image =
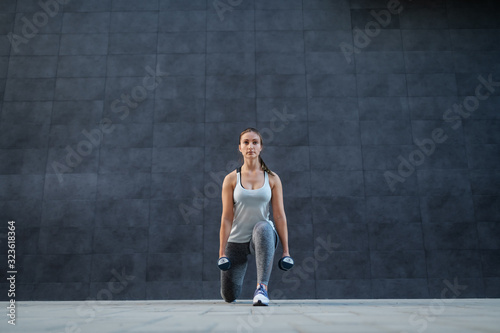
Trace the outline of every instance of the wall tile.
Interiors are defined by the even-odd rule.
[[[10,149],[14,148],[23,149],[42,149],[46,148],[48,142],[47,137],[49,134],[49,128],[48,124],[26,123],[21,123],[15,124],[7,122],[0,123],[1,132],[0,137],[0,147]]]
[[[352,74],[337,74],[335,75],[307,75],[307,93],[308,97],[346,97],[357,96],[356,87],[356,77]]]
[[[305,62],[303,53],[292,54],[294,53],[257,53],[255,61],[256,65],[256,73],[259,75],[275,75],[298,74],[305,74],[305,68],[304,64]],[[313,69],[308,68],[308,72]]]
[[[441,278],[445,277],[449,279],[459,278],[479,278],[483,276],[480,267],[481,263],[480,254],[477,250],[429,250],[426,252],[427,264],[427,270],[428,278]]]
[[[257,31],[255,34],[255,47],[257,52],[303,52],[304,48],[304,37],[302,32],[298,31]]]
[[[154,120],[156,123],[173,122],[185,122],[198,123],[203,122],[205,115],[205,100],[201,98],[194,98],[190,99],[156,99],[154,105]]]
[[[369,247],[369,234],[368,229],[365,224],[359,223],[333,223],[321,224],[315,223],[314,226],[315,240],[319,237],[328,237],[336,246],[335,251],[368,251]]]
[[[27,227],[36,227],[40,226],[41,222],[42,208],[42,203],[37,200],[6,200],[4,201],[0,201],[0,218],[6,221],[16,220],[23,221],[23,224]]]
[[[412,51],[404,53],[405,58],[406,72],[409,73],[452,73],[456,71],[453,66],[454,60],[457,61],[456,57],[453,57],[453,52],[447,52]]]
[[[335,13],[336,16],[332,18],[333,13],[318,9],[303,9],[303,24],[305,30],[346,30],[350,29],[350,15],[345,12],[339,12],[341,11]]]
[[[316,271],[316,279],[320,280],[341,279],[370,279],[370,261],[368,252],[354,251],[334,251],[328,259],[318,264]]]
[[[448,29],[448,19],[447,15],[446,8],[418,8],[416,9],[403,10],[400,15],[400,25],[402,29]]]
[[[4,101],[48,101],[52,99],[54,94],[54,83],[55,79],[39,78],[25,78],[21,79],[11,78],[12,79],[3,80],[3,84],[0,87],[4,87]]]
[[[362,145],[363,161],[363,166],[365,170],[385,170],[398,169],[402,164],[405,165],[407,160],[411,153],[418,150],[416,146],[412,145],[379,144],[375,145]]]
[[[349,196],[343,197],[338,196],[332,197],[314,197],[312,201],[312,207],[313,223],[361,223],[365,222],[367,216],[365,212],[365,201],[360,197]]]
[[[252,75],[230,75],[224,76],[221,75],[217,76],[207,76],[206,83],[207,87],[206,92],[206,97],[212,99],[223,99],[227,98],[231,99],[238,98],[254,98],[256,93],[255,90],[255,77]]]
[[[478,195],[500,195],[500,171],[496,170],[472,170],[470,173],[471,181],[471,185],[472,193]]]
[[[423,229],[425,244],[425,248],[428,250],[455,250],[459,249],[464,250],[470,250],[477,249],[478,244],[477,227],[475,223],[441,223],[437,224],[424,224]]]
[[[205,9],[207,5],[206,1],[202,0],[196,0],[187,2],[180,0],[159,0],[159,7],[161,11],[168,10],[188,10],[201,9]]]
[[[58,199],[91,199],[95,198],[97,181],[97,174],[65,174],[60,178],[56,175],[46,175],[44,187],[44,197],[51,200]]]
[[[98,178],[97,189],[97,197],[100,199],[148,199],[150,191],[150,181],[151,175],[148,173],[120,174],[115,173],[111,174],[100,174]]]
[[[109,31],[110,25],[110,13],[106,13],[64,13],[63,20],[62,33],[105,33]]]
[[[388,251],[376,251],[372,250],[370,253],[371,267],[371,273],[372,279],[388,279],[401,278],[405,279],[426,278],[426,257],[423,250],[410,250]]]
[[[364,298],[371,298],[371,281],[368,279],[341,279],[337,280],[316,280],[317,288],[317,294],[319,299],[325,298],[326,299],[347,299],[358,298],[360,294]]]
[[[441,30],[437,29],[431,30],[402,30],[401,31],[404,49],[406,51],[452,51],[452,44],[448,30]]]
[[[420,217],[419,197],[413,196],[374,196],[366,198],[366,214],[365,221],[368,223],[382,223],[390,225],[395,224],[420,223]]]
[[[153,11],[149,12],[145,11],[141,12],[112,12],[111,14],[109,26],[109,31],[113,33],[120,32],[158,32],[158,13]]]
[[[454,74],[408,74],[406,78],[408,86],[408,96],[455,96],[457,93],[457,84]]]
[[[363,145],[368,144],[411,144],[411,140],[410,125],[408,121],[400,120],[402,121],[387,120],[382,121],[360,121],[361,141]]]
[[[474,222],[474,213],[472,196],[467,195],[462,196],[420,196],[420,202],[422,221],[424,223],[440,223],[451,222],[455,223],[466,222]]]
[[[376,52],[362,52],[356,55],[355,59],[356,65],[356,73],[362,74],[366,74],[387,73],[396,74],[405,73],[405,60],[403,52]]]
[[[96,227],[111,227],[115,228],[124,227],[144,227],[148,226],[149,210],[149,201],[144,199],[120,199],[118,200],[103,200],[96,202],[95,223]]]
[[[61,56],[58,61],[57,76],[60,77],[104,77],[106,74],[106,57],[102,56]]]
[[[183,199],[194,198],[198,191],[203,193],[202,180],[203,175],[199,174],[185,173],[174,172],[176,173],[156,173],[151,175],[151,198],[156,200],[177,199]]]
[[[347,64],[344,61],[344,54],[339,52],[307,52],[306,55],[306,61],[307,73],[312,75],[331,74],[345,74],[354,73],[355,70],[354,65],[354,61]]]
[[[473,196],[475,216],[477,221],[500,221],[500,205],[499,207],[500,200],[500,196],[482,196],[476,195],[478,196]]]
[[[255,73],[256,64],[255,55],[252,53],[211,53],[206,56],[206,75],[254,75]],[[202,59],[205,59],[204,55]]]
[[[158,27],[160,32],[176,32],[199,31],[205,31],[206,25],[206,11],[165,11],[159,13],[159,23]]]
[[[40,233],[38,245],[38,252],[45,255],[50,254],[87,254],[91,253],[92,235],[91,225],[86,228],[78,227],[45,227],[40,229]]]
[[[84,283],[89,282],[90,276],[88,273],[91,267],[91,256],[87,254],[78,255],[62,254],[58,254],[56,255],[50,255],[36,256],[37,260],[36,266],[37,266],[36,278],[39,283],[52,283],[61,282]],[[58,274],[54,274],[54,270],[58,272]],[[57,296],[52,299],[59,299]],[[41,300],[46,298],[37,298]]]
[[[37,300],[52,301],[70,301],[76,299],[82,300],[87,298],[89,294],[89,283],[75,282],[69,283],[41,283],[35,284],[33,289],[32,294],[33,299]]]
[[[404,75],[400,74],[359,74],[356,76],[357,80],[357,89],[358,95],[363,97],[382,96],[405,96],[408,94],[406,86],[406,79]]]
[[[470,193],[470,183],[468,173],[464,170],[419,170],[417,171],[420,195],[450,195],[454,196],[468,194]]]
[[[362,170],[362,165],[361,146],[339,146],[329,147],[324,146],[324,147],[310,147],[311,168],[313,171],[336,170]]]
[[[232,11],[230,15],[225,15],[221,21],[221,19],[214,9],[212,9],[206,13],[206,31],[250,31],[255,29],[255,24],[257,19],[254,10],[240,10]],[[205,20],[203,20],[203,28],[204,30]],[[187,30],[184,26],[181,30]],[[191,17],[186,18],[190,19]]]
[[[106,0],[102,1],[96,0],[89,0],[83,3],[79,2],[71,2],[65,3],[62,7],[63,12],[103,12],[111,10],[111,0]]]
[[[112,5],[111,9],[114,11],[150,11],[148,10],[154,11],[159,9],[158,2],[158,0],[146,0],[140,3],[140,4],[134,1],[127,0],[123,1],[123,0],[119,2],[113,2]],[[164,0],[163,3],[164,5]]]
[[[206,47],[210,48],[210,43],[207,44],[207,40],[210,41],[209,37],[207,37],[205,32],[194,31],[192,32],[179,32],[172,32],[158,33],[157,41],[157,49],[158,53],[205,53]]]
[[[475,278],[463,278],[459,277],[456,279],[454,278],[428,279],[429,291],[429,296],[435,298],[447,299],[464,298],[480,298],[485,296],[484,290],[483,279]],[[453,290],[450,286],[456,286]]]
[[[199,281],[201,278],[201,271],[203,266],[202,253],[186,253],[182,254],[174,253],[165,253],[157,254],[153,253],[148,255],[148,265],[147,270],[148,274],[147,279],[149,281]],[[170,269],[175,266],[175,270]]]
[[[42,213],[41,226],[48,227],[75,227],[92,228],[94,224],[94,209],[96,206],[96,202],[89,200],[66,200],[44,200]]]
[[[57,64],[57,57],[53,56],[12,56],[9,60],[9,77],[16,78],[52,78],[56,76]],[[6,77],[6,75],[2,75],[2,77]]]
[[[56,100],[96,100],[103,99],[104,95],[104,88],[105,82],[104,78],[59,78],[56,80],[54,98]]]
[[[98,33],[89,34],[87,33],[73,33],[71,34],[62,34],[61,37],[59,52],[60,55],[105,55],[108,51],[108,34]]]
[[[361,171],[318,171],[311,174],[311,183],[313,192],[312,193],[313,197],[332,196],[364,196],[364,185]]]
[[[256,78],[256,86],[257,84],[256,93],[257,97],[306,97],[305,88],[306,84],[304,75],[258,75]]]
[[[10,18],[6,19],[7,26],[9,29],[8,33],[6,30],[5,35],[12,31],[15,34],[22,36],[31,36],[33,39],[33,34],[37,35],[34,30],[37,30],[37,33],[46,34],[57,34],[61,32],[61,28],[63,24],[63,15],[56,15],[45,21],[43,18],[39,25],[41,26],[36,28],[36,25],[34,29],[30,26],[30,22],[34,27],[34,22],[39,18],[34,15],[40,11],[40,7],[36,6],[39,7],[33,12],[18,12],[15,16],[14,27],[11,31]],[[42,26],[41,22],[45,22],[45,25]]]
[[[452,29],[449,31],[450,35],[450,39],[454,49],[458,51],[473,50],[491,51],[495,50],[499,50],[499,36],[497,33],[498,29]]]
[[[372,279],[372,292],[373,298],[377,299],[386,298],[400,298],[404,297],[417,298],[428,298],[427,280],[424,278],[418,278],[414,279]]]
[[[133,227],[125,228],[122,226],[115,228],[95,228],[94,231],[93,243],[92,247],[93,253],[99,254],[104,253],[125,253],[129,254],[146,253],[148,249],[148,229],[144,227]]]
[[[418,195],[418,188],[416,172],[402,168],[404,172],[400,174],[399,170],[384,170],[364,171],[365,192],[367,196],[411,196]]]
[[[255,30],[302,30],[303,25],[302,20],[303,13],[299,10],[285,9],[273,10],[266,8],[266,10],[255,10]]]
[[[200,252],[202,247],[202,233],[203,231],[202,226],[187,226],[181,225],[177,226],[167,225],[151,225],[149,231],[149,253],[187,253]]]
[[[500,233],[500,227],[498,223],[492,222],[477,222],[478,238],[478,243],[479,249],[483,249],[498,250],[500,247],[499,237]]]

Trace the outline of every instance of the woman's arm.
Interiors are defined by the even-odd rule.
[[[276,228],[279,237],[283,248],[283,253],[282,257],[286,256],[290,256],[288,244],[288,238],[287,221],[284,208],[282,184],[279,176],[275,173],[273,177],[272,195],[272,199],[273,215]]]
[[[220,239],[219,257],[225,257],[225,250],[232,226],[234,216],[233,205],[233,191],[234,189],[233,184],[234,172],[227,175],[224,180],[222,187],[222,214],[221,218]]]

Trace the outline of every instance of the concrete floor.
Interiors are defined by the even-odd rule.
[[[500,332],[500,299],[447,299],[445,304],[442,300],[409,299],[405,300],[288,300],[272,301],[270,307],[253,307],[250,300],[244,300],[231,304],[227,304],[219,300],[207,301],[171,301],[53,302],[16,302],[16,326],[8,324],[8,316],[1,315],[0,332],[34,332],[67,333],[182,332],[326,332],[396,332],[400,333],[423,332]],[[1,308],[5,310],[8,303],[2,301]]]

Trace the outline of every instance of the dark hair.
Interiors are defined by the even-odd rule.
[[[241,132],[239,139],[239,143],[241,143],[241,137],[246,133],[252,132],[256,133],[259,137],[261,142],[262,147],[263,145],[263,141],[262,136],[258,130],[254,128],[250,127]],[[269,174],[272,175],[274,175],[270,169],[267,166],[260,155],[259,153],[259,159],[261,166],[262,170],[263,170]]]

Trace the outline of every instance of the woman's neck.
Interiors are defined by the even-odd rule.
[[[258,158],[246,159],[244,161],[244,165],[243,163],[242,169],[244,169],[247,171],[252,172],[256,172],[260,170],[261,170],[261,166],[259,158],[257,157]]]

